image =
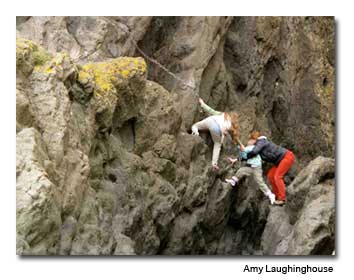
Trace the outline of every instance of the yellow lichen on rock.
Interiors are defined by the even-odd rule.
[[[56,54],[55,55],[51,60],[45,61],[47,62],[43,65],[40,65],[36,66],[34,70],[45,74],[50,74],[55,73],[58,71],[62,71],[65,60],[71,61],[70,60],[69,54],[65,52],[61,52]]]
[[[139,75],[144,76],[146,73],[146,65],[145,61],[141,58],[136,58],[123,57],[115,59],[109,61],[96,63],[89,63],[84,65],[79,73],[79,77],[78,79],[81,84],[86,84],[88,80],[93,80],[95,84],[94,92],[96,96],[106,96],[110,94],[117,94],[116,89],[121,84],[131,77],[135,75]]]
[[[16,38],[16,64],[18,68],[25,68],[44,74],[50,74],[58,72],[56,71],[62,72],[65,63],[67,64],[71,61],[68,53],[64,52],[58,53],[53,56],[49,52],[32,41],[20,38]]]
[[[143,58],[139,58],[122,57],[102,62],[88,63],[82,66],[78,73],[78,82],[85,88],[93,88],[93,94],[92,103],[96,112],[99,113],[99,121],[101,126],[110,126],[115,108],[125,98],[124,93],[129,91],[137,85],[146,80],[146,64]]]
[[[19,61],[24,58],[28,58],[28,56],[32,53],[35,48],[35,44],[32,41],[20,38],[16,38],[16,61]]]

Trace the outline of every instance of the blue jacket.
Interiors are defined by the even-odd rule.
[[[262,160],[260,156],[261,155],[257,155],[251,158],[249,158],[247,159],[248,154],[253,150],[255,146],[254,145],[250,145],[245,147],[245,150],[240,152],[240,155],[242,159],[246,160],[247,164],[252,166],[253,167],[262,167]]]

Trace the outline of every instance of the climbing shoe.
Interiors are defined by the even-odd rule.
[[[235,186],[237,184],[238,180],[239,179],[235,176],[234,176],[230,179],[225,179],[225,182],[229,183],[231,186]]]

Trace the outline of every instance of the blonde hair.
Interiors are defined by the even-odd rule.
[[[232,139],[234,144],[237,144],[238,142],[238,117],[237,113],[233,112],[225,112],[224,118],[230,121],[231,122],[231,126],[230,130]]]

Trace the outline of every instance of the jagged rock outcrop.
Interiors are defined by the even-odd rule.
[[[179,101],[177,107],[182,113],[182,129],[189,129],[192,123],[202,117],[197,108],[197,94],[210,104],[220,110],[238,110],[243,141],[253,128],[260,128],[276,142],[291,148],[300,159],[295,166],[297,173],[307,163],[318,155],[334,157],[334,132],[335,112],[334,108],[335,26],[334,17],[30,17],[18,19],[17,28],[18,36],[35,41],[52,52],[67,50],[77,62],[98,61],[121,56],[142,55],[137,46],[149,56],[157,60],[184,81],[184,85],[155,64],[148,61],[148,78],[160,84],[170,91],[176,93]]]
[[[299,174],[288,188],[288,198],[289,202],[284,211],[279,211],[279,209],[273,209],[268,217],[266,226],[262,236],[263,251],[267,254],[308,255],[319,254],[330,254],[334,251],[335,237],[335,181],[334,177],[335,171],[335,163],[333,159],[319,157],[314,160],[304,169]]]
[[[61,53],[38,66],[28,58],[27,63],[32,63],[32,72],[18,73],[18,92],[30,101],[25,103],[18,97],[18,152],[17,161],[18,211],[18,254],[156,254],[164,251],[173,254],[204,251],[204,244],[194,244],[193,231],[200,227],[198,235],[204,239],[202,225],[210,229],[219,224],[227,222],[227,210],[230,190],[217,179],[218,184],[213,187],[215,180],[206,157],[207,147],[202,140],[179,130],[181,123],[181,113],[176,110],[174,103],[175,96],[153,82],[145,80],[146,66],[144,60],[137,58],[123,58],[80,66],[73,63],[66,54]],[[18,39],[18,70],[21,71],[21,54],[25,51],[30,58],[38,47],[33,42]],[[182,227],[187,219],[192,220],[188,231],[179,231],[177,220],[182,221]],[[27,113],[31,112],[33,122],[22,121]],[[190,248],[183,246],[181,242],[190,243]],[[209,211],[216,211],[211,220]],[[21,143],[31,143],[29,148]],[[41,222],[49,225],[42,228]],[[198,212],[198,219],[193,218]]]
[[[17,76],[17,253],[25,255],[68,254],[78,255],[141,254],[328,254],[334,247],[334,161],[320,156],[334,157],[334,18],[297,18],[169,17],[18,17],[16,58]],[[236,110],[240,116],[241,139],[245,140],[249,131],[260,127],[276,142],[292,149],[297,156],[297,163],[285,181],[293,183],[288,187],[288,205],[282,208],[271,208],[250,177],[234,190],[222,180],[235,171],[226,166],[225,156],[236,152],[228,140],[220,157],[221,172],[215,173],[210,169],[211,147],[209,136],[195,137],[187,133],[190,125],[204,116],[198,110],[197,95],[219,110]],[[172,71],[177,79],[152,62],[147,56],[157,60]]]
[[[260,191],[253,187],[252,178],[249,178],[239,186],[235,193],[235,203],[231,209],[229,225],[225,230],[218,248],[218,254],[238,254],[285,255],[307,255],[324,254],[329,255],[333,252],[335,244],[335,163],[333,159],[322,157],[317,157],[304,168],[287,188],[288,202],[284,207],[268,207],[269,203]]]

